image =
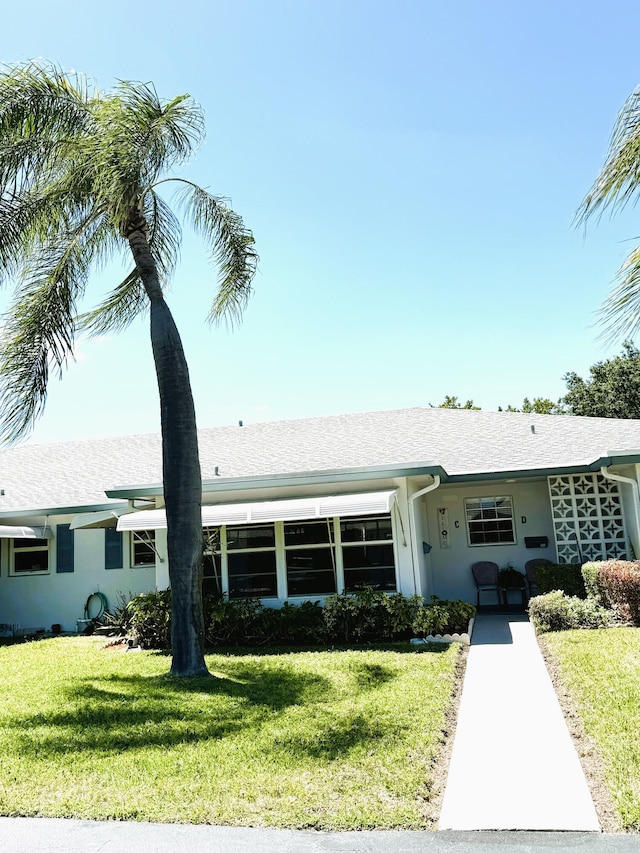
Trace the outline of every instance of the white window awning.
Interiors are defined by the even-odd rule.
[[[390,512],[396,490],[390,490],[381,492],[318,497],[237,504],[213,505],[203,505],[202,510],[202,526],[206,527],[231,524],[238,525],[264,523],[268,522],[319,519],[325,518],[381,514]],[[166,515],[163,509],[140,511],[121,516],[118,520],[117,527],[119,531],[134,531],[166,528]]]
[[[49,539],[53,537],[53,533],[50,528],[6,525],[0,525],[0,538],[33,539]]]
[[[128,507],[116,508],[109,510],[85,513],[81,513],[74,516],[70,524],[70,529],[84,529],[114,527],[117,520],[121,515],[133,511]]]

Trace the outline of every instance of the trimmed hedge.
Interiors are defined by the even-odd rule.
[[[622,618],[632,621],[636,625],[640,625],[640,561],[609,560],[598,564],[596,585],[600,592],[605,604],[618,609]]]
[[[567,596],[558,589],[549,593],[532,598],[529,603],[529,615],[538,632],[556,631],[580,628],[592,628],[608,627],[614,623],[615,619],[614,613],[600,604],[593,598],[586,599],[573,596]]]
[[[467,630],[469,620],[475,613],[475,606],[462,601],[445,601],[433,597],[429,604],[418,596],[406,597],[399,593],[392,595],[369,588],[350,595],[344,594],[328,596],[323,607],[317,602],[308,601],[298,605],[286,603],[280,608],[265,607],[258,599],[227,600],[207,596],[204,600],[206,642],[211,646],[311,645],[340,643],[385,642],[445,633],[461,633]],[[171,603],[170,590],[136,595],[111,620],[113,628],[144,648],[162,649],[170,647]]]
[[[580,564],[558,564],[550,563],[536,566],[534,574],[539,594],[543,595],[559,589],[567,595],[582,598],[586,597],[585,585]]]

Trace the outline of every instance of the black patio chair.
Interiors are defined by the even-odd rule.
[[[499,566],[495,563],[490,561],[481,561],[473,564],[471,568],[477,591],[477,606],[480,607],[480,592],[495,591],[497,596],[497,604],[501,605],[501,590],[498,583]]]
[[[535,558],[525,562],[525,580],[528,598],[530,598],[538,592],[538,588],[535,577],[535,571],[536,567],[544,565],[550,565],[551,561],[545,558]]]

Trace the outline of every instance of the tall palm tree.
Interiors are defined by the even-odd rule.
[[[160,100],[151,84],[121,82],[110,93],[101,93],[79,74],[67,74],[49,63],[29,63],[0,70],[0,282],[16,284],[15,295],[4,322],[0,370],[0,430],[11,441],[26,435],[45,404],[50,369],[60,376],[72,352],[78,327],[94,334],[125,328],[140,313],[149,310],[152,348],[160,394],[164,496],[166,506],[169,574],[172,592],[172,675],[206,675],[201,589],[201,481],[194,407],[183,346],[162,291],[175,268],[181,237],[180,220],[159,192],[175,187],[178,210],[207,242],[221,274],[209,318],[239,317],[250,294],[257,261],[252,235],[224,200],[189,182],[172,176],[172,170],[187,159],[204,136],[202,111],[187,94],[168,101]],[[85,293],[91,271],[113,257],[131,252],[133,269],[96,308],[77,317],[78,304]]]
[[[612,134],[605,162],[591,189],[585,197],[576,214],[577,223],[584,223],[595,214],[601,215],[608,208],[613,213],[620,211],[629,203],[636,204],[640,193],[640,88],[637,88],[626,100],[617,118]],[[614,287],[604,303],[601,314],[605,335],[617,337],[627,336],[631,337],[640,331],[640,246],[636,246],[628,255],[617,273]]]

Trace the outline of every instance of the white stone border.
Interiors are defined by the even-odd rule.
[[[428,643],[442,643],[449,644],[453,642],[458,642],[466,646],[470,646],[475,617],[472,617],[468,626],[467,632],[460,634],[459,633],[440,635],[429,635],[424,638],[411,638],[410,643],[414,645]]]

